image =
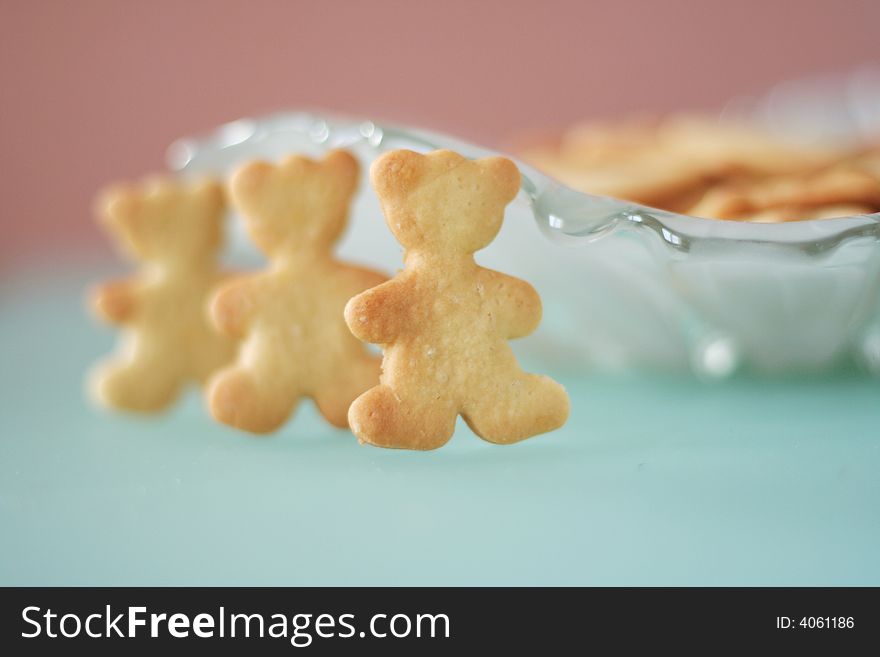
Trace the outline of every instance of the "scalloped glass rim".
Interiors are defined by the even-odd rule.
[[[575,245],[594,241],[622,227],[633,227],[653,233],[676,251],[689,252],[695,245],[709,242],[763,244],[801,251],[806,254],[820,254],[834,249],[849,239],[873,237],[880,241],[880,213],[828,219],[818,219],[769,224],[714,219],[673,213],[619,199],[589,194],[574,190],[514,158],[522,173],[522,190],[519,199],[528,204],[543,232],[557,242]],[[426,151],[443,148],[455,150],[468,157],[475,158],[500,154],[495,151],[446,135],[422,129],[322,112],[293,111],[278,113],[255,119],[242,119],[225,124],[206,137],[179,139],[169,147],[166,160],[172,170],[186,174],[199,172],[198,161],[204,155],[212,158],[212,165],[229,169],[241,162],[248,147],[254,143],[287,132],[326,148],[346,147],[366,150],[374,155],[398,148]]]

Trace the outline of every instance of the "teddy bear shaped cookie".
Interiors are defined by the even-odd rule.
[[[223,187],[215,181],[187,182],[156,178],[139,185],[123,185],[110,188],[98,196],[97,211],[99,219],[128,254],[142,265],[134,277],[101,285],[93,294],[92,306],[101,318],[124,329],[121,354],[97,369],[92,380],[93,393],[101,403],[118,409],[146,412],[161,410],[175,400],[183,385],[192,381],[203,382],[215,370],[234,356],[234,341],[216,332],[210,325],[207,314],[207,304],[211,292],[223,276],[217,265],[216,256],[221,244],[225,205]]]
[[[459,413],[478,436],[493,443],[512,443],[559,427],[568,419],[569,399],[563,387],[548,377],[522,372],[507,341],[533,332],[541,318],[541,301],[529,283],[477,265],[472,254],[488,245],[500,230],[506,205],[516,196],[520,186],[520,173],[512,161],[498,156],[472,161],[448,150],[422,155],[405,149],[387,153],[372,164],[371,177],[390,230],[405,249],[405,269],[391,280],[352,299],[345,308],[345,319],[352,333],[362,340],[381,345],[385,355],[380,383],[357,398],[349,410],[349,424],[360,441],[379,446],[427,450],[442,446],[451,437]]]
[[[253,433],[268,433],[282,426],[302,397],[312,397],[322,415],[335,426],[347,427],[347,409],[354,398],[378,381],[380,361],[349,333],[342,315],[347,299],[386,280],[380,273],[338,261],[332,251],[346,227],[349,205],[357,185],[358,163],[347,151],[336,150],[317,161],[301,156],[292,156],[277,165],[253,161],[235,173],[230,184],[231,199],[245,219],[245,227],[254,243],[263,251],[271,265],[264,271],[235,278],[219,290],[211,306],[214,323],[225,335],[243,340],[239,360],[213,377],[208,390],[208,405],[216,420]]]

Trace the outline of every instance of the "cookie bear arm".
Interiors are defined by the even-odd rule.
[[[110,323],[121,324],[131,320],[136,313],[138,292],[138,285],[136,280],[130,279],[124,279],[103,284],[94,290],[92,297],[92,306],[99,317]]]
[[[407,292],[407,284],[396,278],[361,293],[348,301],[345,308],[344,314],[347,325],[354,336],[363,341],[375,344],[384,344],[390,342],[400,333],[400,329],[405,321]]]
[[[378,286],[388,281],[388,276],[374,270],[368,268],[355,265],[345,265],[343,271],[345,276],[351,287],[351,294],[352,296],[361,292]]]
[[[542,312],[542,306],[540,297],[532,285],[525,281],[517,278],[496,272],[487,272],[491,281],[486,287],[497,301],[496,316],[497,325],[501,334],[508,339],[512,339],[529,335],[537,328],[541,320]]]
[[[222,333],[235,338],[242,338],[246,334],[253,310],[257,304],[255,296],[257,292],[257,287],[252,276],[240,276],[231,279],[219,286],[211,302],[210,309],[210,316],[215,327]]]

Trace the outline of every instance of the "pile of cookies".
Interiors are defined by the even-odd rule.
[[[120,353],[94,371],[91,388],[97,400],[111,408],[142,412],[160,411],[174,402],[186,384],[204,383],[207,407],[215,420],[252,433],[274,432],[289,419],[301,398],[311,398],[331,425],[350,428],[361,442],[387,447],[433,450],[450,440],[458,415],[485,441],[507,444],[560,427],[568,417],[569,401],[564,388],[547,377],[521,371],[507,341],[533,332],[541,319],[541,300],[529,283],[476,265],[473,254],[496,238],[507,206],[520,189],[520,174],[513,162],[500,156],[472,161],[448,150],[424,155],[404,150],[387,153],[372,164],[371,177],[389,228],[405,250],[405,268],[389,280],[381,273],[338,260],[332,250],[344,231],[358,178],[358,160],[339,149],[316,161],[296,154],[279,163],[250,162],[225,181],[156,179],[110,188],[99,196],[97,214],[112,236],[140,266],[132,278],[101,285],[91,301],[99,316],[123,329]],[[247,233],[268,260],[265,270],[242,274],[221,271],[217,261],[228,199],[244,219]],[[381,359],[368,352],[365,342],[378,344],[384,352]]]
[[[573,126],[558,138],[521,149],[520,158],[579,191],[614,197],[674,212],[709,218],[769,223],[868,214],[880,211],[880,147],[847,150],[792,144],[758,131],[752,126],[691,116],[674,116],[663,119],[632,119],[606,123],[593,122]]]

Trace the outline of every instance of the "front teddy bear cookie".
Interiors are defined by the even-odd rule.
[[[223,276],[216,263],[216,255],[221,245],[225,203],[222,185],[213,181],[190,183],[158,178],[139,185],[124,185],[108,189],[99,196],[97,211],[103,224],[132,257],[143,265],[134,277],[101,285],[92,297],[92,308],[106,321],[123,326],[124,340],[120,355],[99,367],[92,379],[93,393],[102,404],[119,409],[145,412],[161,410],[175,400],[182,386],[191,381],[203,382],[215,370],[234,356],[234,341],[217,333],[209,324],[206,305],[212,290]]]
[[[452,434],[459,413],[477,435],[493,443],[511,443],[558,428],[568,419],[569,399],[563,387],[547,377],[522,372],[506,340],[531,334],[541,320],[541,300],[529,283],[476,265],[473,254],[493,241],[502,224],[505,206],[516,196],[520,186],[520,173],[512,162],[499,156],[472,161],[450,151],[438,151],[425,155],[401,149],[384,155],[372,165],[371,176],[390,230],[406,250],[404,270],[393,279],[352,299],[345,308],[345,320],[355,337],[383,346],[384,360],[380,383],[360,396],[349,409],[349,424],[360,441],[379,446],[429,450],[445,444]]]
[[[302,397],[312,397],[322,415],[335,426],[347,427],[347,409],[354,398],[378,381],[380,361],[349,333],[343,318],[344,303],[353,296],[386,280],[385,275],[335,260],[332,250],[346,227],[349,205],[357,184],[358,162],[346,151],[333,151],[320,161],[294,155],[277,165],[259,161],[246,165],[234,175],[229,188],[233,202],[243,216],[250,238],[266,255],[271,265],[264,271],[235,278],[218,292],[211,307],[214,323],[224,334],[244,340],[237,362],[215,375],[208,389],[208,403],[215,420],[255,433],[272,432],[284,423]]]

